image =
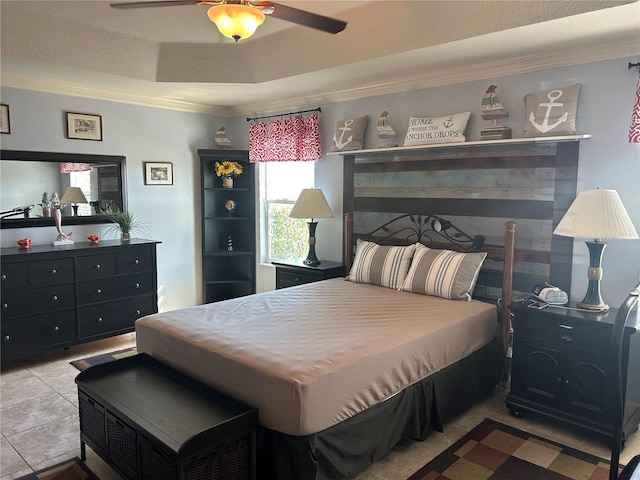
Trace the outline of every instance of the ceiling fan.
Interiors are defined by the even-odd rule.
[[[111,3],[110,6],[117,9],[130,9],[152,7],[195,5],[209,5],[208,16],[224,36],[232,38],[236,41],[250,37],[265,20],[265,15],[270,15],[276,18],[304,26],[335,34],[345,29],[347,23],[339,20],[291,7],[269,1],[255,0],[157,0],[151,1],[120,3]]]

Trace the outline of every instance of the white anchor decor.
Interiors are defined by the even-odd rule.
[[[578,134],[576,127],[576,117],[578,100],[581,84],[576,84],[568,87],[552,89],[535,94],[525,95],[526,121],[523,136],[528,137],[570,135]]]
[[[363,142],[364,134],[368,121],[368,116],[363,116],[361,117],[356,117],[341,121],[336,122],[336,127],[334,133],[331,150],[332,152],[340,151],[359,150],[363,148]]]

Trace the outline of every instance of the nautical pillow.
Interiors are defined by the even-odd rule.
[[[560,135],[573,135],[578,134],[576,127],[576,118],[578,99],[582,84],[576,84],[571,86],[544,91],[539,93],[525,95],[525,108],[526,116],[523,137],[555,136]]]
[[[487,252],[469,253],[460,253],[449,250],[431,249],[421,244],[417,244],[411,265],[401,290],[456,300],[471,300],[471,296],[477,280],[481,265],[486,257]]]
[[[375,243],[358,239],[356,247],[356,255],[347,280],[357,283],[366,283],[394,289],[401,289],[414,251],[415,245],[403,246],[382,246]]]
[[[362,116],[336,122],[336,126],[330,151],[334,152],[339,151],[359,150],[363,148],[364,133],[368,122],[368,116]]]
[[[470,116],[470,112],[460,113],[436,118],[430,117],[410,117],[408,130],[406,135],[404,144],[405,146],[430,144],[435,143],[452,143],[465,142],[466,140],[464,133]]]

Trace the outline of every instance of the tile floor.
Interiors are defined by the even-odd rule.
[[[74,379],[78,372],[69,361],[135,345],[135,334],[128,334],[59,351],[49,352],[32,358],[10,362],[3,366],[0,376],[0,480],[10,480],[79,455],[79,429],[77,413],[77,392]],[[518,420],[510,416],[504,404],[505,391],[498,391],[491,398],[445,426],[445,433],[434,432],[425,442],[413,442],[399,449],[361,475],[357,480],[404,480],[486,417],[493,419],[607,459],[611,453],[604,437],[532,414]],[[121,480],[119,476],[87,447],[87,464],[101,480]],[[621,459],[624,464],[635,454],[640,454],[640,435],[636,432],[628,441]]]

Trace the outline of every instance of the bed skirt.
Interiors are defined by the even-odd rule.
[[[500,339],[495,338],[493,342],[469,356],[413,385],[383,402],[323,431],[307,436],[290,436],[260,426],[257,435],[257,480],[339,480],[352,478],[389,453],[393,448],[410,440],[424,440],[432,430],[443,431],[443,425],[468,409],[477,402],[491,395],[494,388],[501,380],[503,370],[504,352]]]

